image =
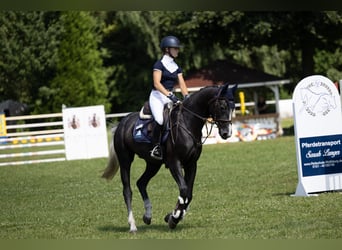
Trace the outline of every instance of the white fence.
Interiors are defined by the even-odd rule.
[[[65,153],[63,121],[62,113],[55,113],[51,114],[35,115],[22,116],[6,117],[6,135],[1,137],[0,138],[0,166],[25,164],[49,162],[66,160]],[[106,115],[106,119],[122,117],[129,113],[120,113],[118,114],[110,114]]]
[[[47,162],[58,161],[62,161],[66,160],[65,142],[64,140],[65,136],[63,126],[63,113],[55,113],[51,114],[47,114],[23,116],[7,117],[5,118],[6,124],[5,132],[7,132],[6,136],[1,136],[3,129],[0,121],[0,166],[26,164]],[[106,114],[105,116],[107,121],[111,119],[125,116],[129,113],[118,113],[116,114]],[[242,133],[246,134],[246,129],[244,129]],[[233,136],[230,141],[237,138]],[[216,136],[213,140],[217,143]],[[236,131],[241,133],[241,130]],[[206,142],[209,143],[210,139]]]

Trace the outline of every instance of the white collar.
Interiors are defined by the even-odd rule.
[[[161,58],[161,62],[167,70],[171,73],[175,72],[178,68],[178,66],[175,62],[173,58],[168,55],[164,55],[162,59]]]
[[[175,59],[170,56],[166,54],[164,56],[163,54],[162,61],[164,61],[168,63],[172,63],[174,60]]]

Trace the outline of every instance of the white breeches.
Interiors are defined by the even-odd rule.
[[[170,102],[171,102],[171,100],[160,92],[161,91],[156,90],[152,90],[149,97],[150,106],[152,114],[155,120],[159,125],[163,125],[163,113],[164,105]]]

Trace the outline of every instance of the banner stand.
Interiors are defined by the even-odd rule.
[[[293,197],[296,196],[306,197],[313,196],[318,196],[318,194],[314,194],[310,193],[312,194],[307,193],[307,191],[306,191],[304,186],[302,182],[299,182],[297,186],[295,194],[290,195]]]
[[[305,197],[312,196],[317,196],[317,193],[327,191],[342,190],[342,123],[341,100],[337,88],[333,82],[324,76],[314,75],[305,78],[298,83],[293,94],[293,103],[294,125],[296,150],[298,174],[298,182],[295,194],[290,196],[301,196]]]

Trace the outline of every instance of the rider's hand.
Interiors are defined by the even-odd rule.
[[[178,97],[171,92],[167,97],[175,104],[177,104],[181,102]]]

